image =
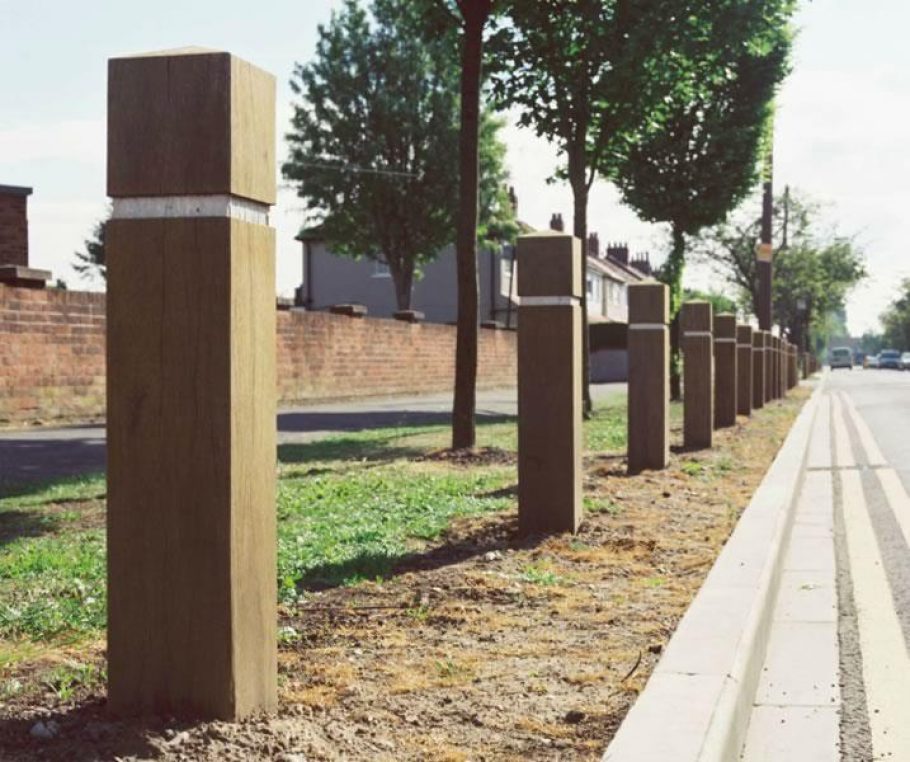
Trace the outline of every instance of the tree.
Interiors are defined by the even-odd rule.
[[[791,39],[789,20],[795,8],[794,0],[756,0],[746,3],[736,1],[722,2],[710,19],[706,34],[692,46],[693,65],[689,71],[690,86],[677,88],[665,104],[662,121],[645,123],[626,153],[620,159],[616,178],[624,200],[645,221],[670,223],[672,247],[659,275],[670,289],[670,317],[674,320],[682,303],[686,237],[696,235],[702,228],[721,223],[757,184],[759,159],[771,121],[775,91],[787,73]],[[678,345],[673,353],[671,386],[674,399],[680,396]]]
[[[704,291],[696,289],[690,289],[686,288],[683,293],[683,301],[706,301],[711,303],[714,315],[725,313],[737,314],[738,310],[736,301],[725,294],[715,290]]]
[[[97,276],[106,281],[106,255],[105,244],[106,228],[108,217],[97,222],[93,228],[91,238],[84,240],[85,250],[73,253],[76,259],[73,268],[81,278],[89,280]]]
[[[864,256],[854,239],[823,228],[819,220],[821,207],[790,192],[785,206],[783,198],[776,199],[773,218],[776,238],[781,239],[785,222],[787,227],[787,245],[776,252],[774,262],[775,276],[772,295],[775,315],[780,326],[790,338],[801,345],[809,326],[823,324],[829,317],[844,309],[847,295],[866,275]],[[750,311],[754,314],[758,297],[755,255],[755,248],[760,238],[760,221],[758,212],[751,203],[740,220],[725,222],[705,232],[700,239],[697,250],[699,257],[714,265],[729,283],[740,290]]]
[[[658,119],[664,98],[679,82],[686,57],[679,55],[680,41],[702,24],[701,17],[691,9],[689,0],[518,0],[506,0],[505,16],[490,39],[492,92],[501,108],[518,108],[520,125],[532,127],[536,133],[556,143],[566,160],[558,175],[568,180],[575,200],[573,234],[583,242],[587,242],[587,211],[590,188],[597,176],[613,177],[616,156],[624,151],[630,135],[644,122]],[[584,317],[584,410],[590,415],[586,289],[582,287],[582,309]]]
[[[910,278],[906,278],[901,281],[898,294],[888,306],[881,316],[883,331],[875,351],[879,351],[883,346],[892,347],[904,350],[910,347]]]
[[[319,26],[316,55],[308,65],[296,64],[290,86],[302,101],[294,105],[289,157],[283,166],[283,176],[294,183],[309,212],[321,225],[321,231],[333,253],[354,257],[368,257],[388,263],[399,309],[409,309],[413,282],[423,264],[433,259],[454,237],[457,186],[452,181],[458,142],[458,54],[451,34],[427,40],[419,7],[405,0],[374,0],[368,13],[357,0],[346,0],[341,10],[332,14],[329,24]],[[497,152],[496,127],[481,132],[480,163]]]
[[[431,34],[437,33],[441,22],[443,34],[454,24],[460,31],[459,199],[456,226],[457,306],[455,375],[452,422],[452,449],[473,448],[476,442],[476,382],[478,358],[478,321],[479,287],[477,267],[478,221],[480,210],[480,186],[481,96],[483,73],[484,31],[493,9],[494,0],[430,0],[429,17],[436,16],[437,24],[431,25]]]

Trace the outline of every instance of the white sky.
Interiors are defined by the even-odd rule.
[[[307,60],[313,52],[317,22],[325,21],[338,0],[277,0],[266,11],[232,0],[158,1],[153,5],[128,0],[67,3],[51,0],[0,0],[0,183],[35,187],[30,203],[30,244],[33,265],[50,269],[73,287],[98,287],[81,283],[71,268],[72,257],[104,210],[106,59],[114,55],[194,45],[228,50],[276,74],[279,82],[278,132],[281,136],[288,126],[291,94],[287,82],[294,62]],[[844,233],[856,233],[865,247],[872,278],[849,299],[848,322],[854,333],[871,328],[910,266],[904,262],[904,221],[910,206],[910,161],[904,144],[910,118],[910,47],[906,42],[910,5],[899,0],[804,0],[793,72],[780,96],[776,134],[776,186],[789,184],[828,204],[830,220]],[[571,194],[566,186],[545,184],[559,160],[549,145],[523,130],[506,128],[510,165],[523,221],[545,228],[554,210],[571,220]],[[660,226],[645,225],[619,203],[612,187],[599,183],[592,192],[588,226],[606,240],[628,240],[634,251],[648,250],[657,264],[664,256],[666,233]],[[293,238],[302,220],[301,205],[290,190],[283,190],[272,219],[278,230],[278,291],[290,295],[300,278],[299,248]],[[705,286],[710,276],[693,268],[687,274],[691,283]],[[286,150],[281,140],[277,156],[282,160]]]

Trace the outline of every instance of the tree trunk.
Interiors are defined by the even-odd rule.
[[[414,269],[414,265],[412,260],[386,258],[389,265],[389,271],[394,285],[397,308],[399,311],[411,309],[411,303]]]
[[[483,45],[483,30],[491,9],[491,0],[465,0],[459,4],[463,19],[461,90],[461,114],[459,144],[459,205],[456,236],[457,288],[458,307],[457,314],[454,397],[452,417],[452,449],[474,448],[476,441],[475,419],[479,329],[478,320],[479,289],[477,267],[477,234],[478,216],[480,97]]]
[[[573,194],[574,213],[573,228],[573,235],[581,240],[581,278],[582,344],[582,410],[585,419],[590,419],[593,407],[590,392],[590,379],[589,330],[587,293],[587,209],[589,192],[585,154],[585,136],[576,139],[576,145],[569,148],[569,179]]]
[[[672,246],[670,254],[663,268],[664,280],[669,288],[669,297],[670,317],[673,324],[671,331],[671,343],[670,386],[671,400],[681,400],[681,374],[679,314],[682,302],[683,292],[682,282],[685,259],[685,236],[680,227],[674,223],[672,230]]]

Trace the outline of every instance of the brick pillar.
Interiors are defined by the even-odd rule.
[[[115,712],[234,719],[277,706],[275,461],[276,378],[275,235],[268,223],[269,206],[275,202],[275,82],[272,76],[226,53],[189,50],[110,60],[108,88],[108,193],[114,200],[108,229],[107,376],[108,486],[108,621],[109,705]]]
[[[582,325],[580,303],[582,282],[581,271],[581,241],[569,235],[542,233],[520,237],[517,248],[519,309],[518,352],[519,528],[522,533],[555,532],[576,532],[582,518],[582,460],[581,359]]]
[[[753,354],[752,375],[752,405],[753,409],[762,409],[765,403],[765,365],[766,355],[765,348],[766,332],[759,330],[753,330],[752,335]]]
[[[753,358],[752,327],[747,325],[738,325],[736,330],[737,342],[737,414],[750,417],[752,409],[752,385],[753,381],[752,372]]]
[[[0,266],[7,265],[27,268],[29,264],[28,230],[27,209],[28,196],[32,194],[32,188],[17,186],[0,185]]]
[[[669,294],[667,286],[659,283],[641,283],[628,286],[629,324],[628,343],[628,468],[631,474],[647,469],[664,469],[669,461]]]
[[[680,324],[683,355],[684,431],[684,446],[691,449],[712,447],[714,418],[713,411],[713,317],[711,303],[701,301],[693,301],[682,304]]]
[[[735,314],[720,314],[714,317],[714,356],[715,370],[714,427],[718,429],[735,425],[737,412],[737,357],[736,334],[737,330]]]

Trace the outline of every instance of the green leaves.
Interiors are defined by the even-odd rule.
[[[459,65],[457,27],[440,24],[431,39],[426,33],[426,8],[407,0],[372,0],[369,14],[357,0],[350,0],[321,28],[314,58],[307,64],[296,64],[290,86],[301,99],[295,104],[291,130],[286,137],[291,151],[282,169],[284,177],[293,184],[334,254],[387,261],[400,299],[409,299],[412,280],[422,264],[435,258],[441,249],[454,240],[458,185]],[[490,187],[486,201],[490,219],[504,208],[496,202],[504,174],[503,153],[497,139],[498,123],[491,121],[482,134],[481,157]]]

